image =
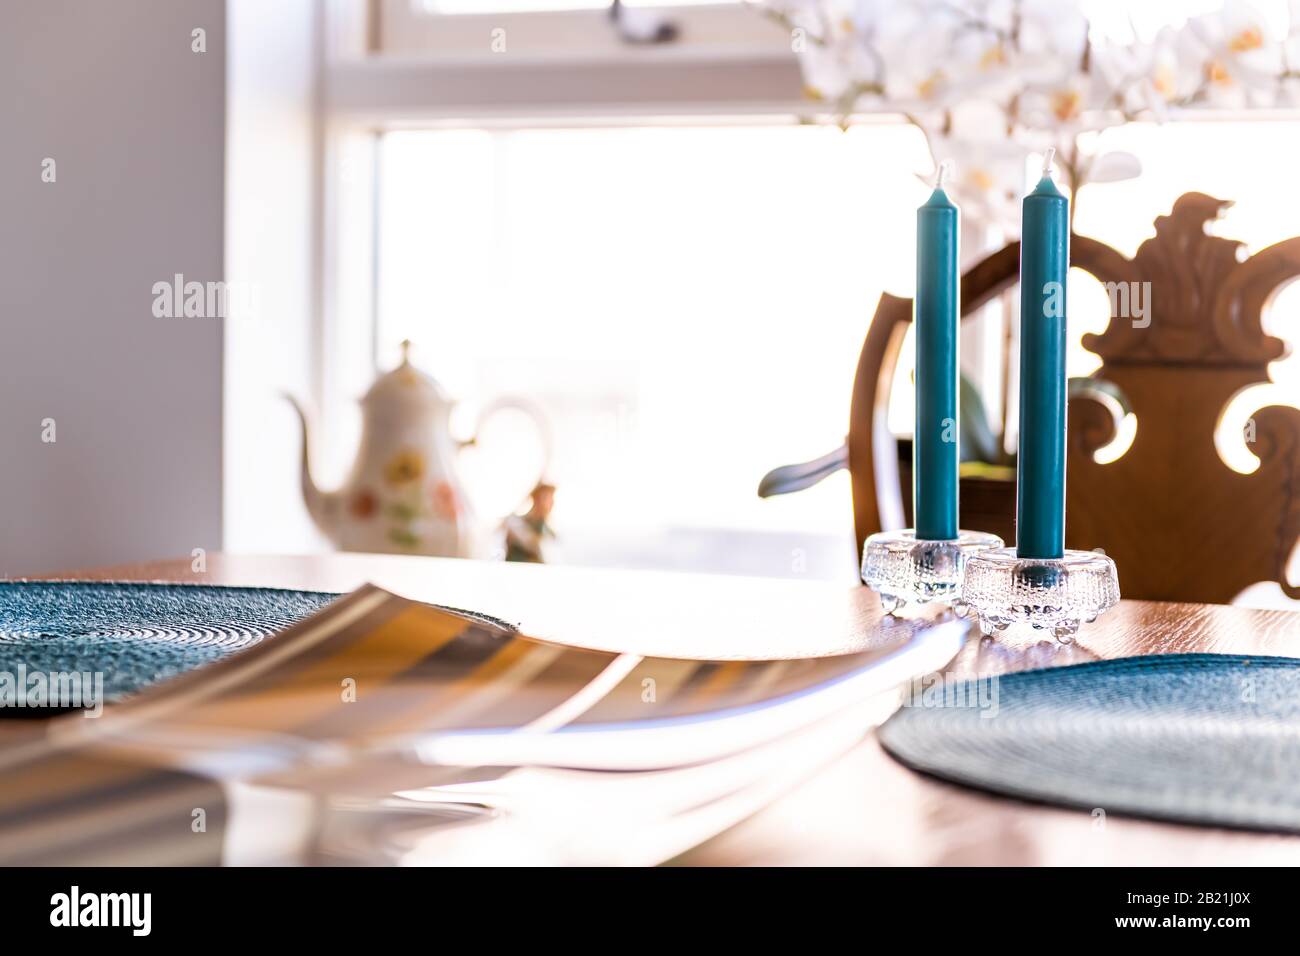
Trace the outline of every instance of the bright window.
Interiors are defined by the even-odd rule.
[[[868,323],[882,289],[912,294],[914,212],[926,189],[913,173],[926,162],[920,134],[900,123],[841,131],[793,125],[396,132],[383,137],[380,167],[378,340],[382,362],[393,361],[403,338],[416,342],[416,359],[456,393],[479,405],[502,393],[525,394],[545,408],[555,432],[556,525],[572,534],[674,528],[818,532],[847,541],[852,526],[846,474],[793,497],[762,501],[754,493],[760,476],[775,465],[820,455],[844,441],[854,368]],[[521,492],[508,467],[478,477],[499,508]]]

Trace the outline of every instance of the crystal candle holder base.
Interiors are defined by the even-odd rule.
[[[962,599],[969,611],[977,616],[983,633],[990,634],[1026,624],[1030,630],[1046,631],[1062,643],[1070,644],[1079,628],[1118,603],[1120,597],[1117,572],[1113,561],[1100,552],[1066,551],[1061,559],[1031,559],[1018,557],[1014,548],[983,551],[967,563]]]
[[[1003,541],[995,535],[961,530],[955,540],[919,540],[912,529],[902,531],[877,533],[869,537],[864,546],[861,574],[862,581],[879,594],[884,612],[891,614],[909,603],[924,604],[932,602],[955,603],[961,599],[964,573],[969,558],[984,551],[1003,547]]]

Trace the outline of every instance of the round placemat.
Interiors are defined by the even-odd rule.
[[[1191,654],[1126,658],[1024,672],[920,690],[878,731],[884,748],[903,764],[945,780],[1013,797],[1079,808],[1185,822],[1300,832],[1300,660],[1274,657]]]
[[[0,674],[103,673],[103,700],[111,701],[256,643],[310,615],[336,598],[337,594],[275,589],[166,584],[75,582],[0,582]],[[34,716],[18,708],[1,707],[0,716]]]

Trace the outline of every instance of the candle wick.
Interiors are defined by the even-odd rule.
[[[948,177],[951,165],[949,160],[944,160],[939,164],[935,181],[935,189],[942,189],[944,184]]]
[[[1048,177],[1052,174],[1054,157],[1056,151],[1055,147],[1048,147],[1045,153],[1042,172],[1043,177]]]

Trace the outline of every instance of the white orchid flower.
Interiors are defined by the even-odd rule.
[[[936,166],[946,160],[951,164],[946,188],[968,214],[978,221],[998,225],[1011,235],[1018,230],[1019,208],[1026,183],[1025,169],[1030,149],[1020,142],[1006,137],[1007,118],[1001,103],[971,99],[954,110],[932,120],[942,125],[930,125],[930,121],[924,126]]]
[[[1201,86],[1196,99],[1213,106],[1228,108],[1264,107],[1274,105],[1283,64],[1283,39],[1272,35],[1268,21],[1258,9],[1244,0],[1228,0],[1219,11],[1190,19],[1179,33],[1177,46],[1184,70],[1199,74]]]
[[[1135,43],[1125,46],[1113,45],[1097,52],[1094,63],[1098,71],[1116,92],[1118,105],[1127,117],[1148,113],[1159,122],[1167,119],[1170,109],[1192,102],[1204,83],[1204,62],[1188,55],[1180,31],[1167,27],[1162,29],[1150,43]]]
[[[1003,224],[1014,223],[1028,153],[1055,145],[1074,190],[1091,176],[1098,182],[1131,178],[1141,170],[1137,157],[1126,154],[1089,155],[1080,148],[1096,131],[1144,116],[1161,121],[1181,107],[1200,106],[1240,108],[1300,104],[1300,0],[1290,0],[1291,34],[1287,37],[1249,0],[1226,0],[1218,10],[1162,29],[1149,43],[1124,33],[1091,36],[1083,2],[1057,0],[757,0],[810,38],[799,56],[808,92],[846,117],[861,107],[902,112],[926,132],[935,161],[953,160],[951,188],[975,214]]]
[[[1039,151],[1053,145],[1062,157],[1068,157],[1081,134],[1099,131],[1125,122],[1119,93],[1097,69],[1084,73],[1072,73],[1054,82],[1025,89],[1020,96],[1016,118],[1019,138]]]

